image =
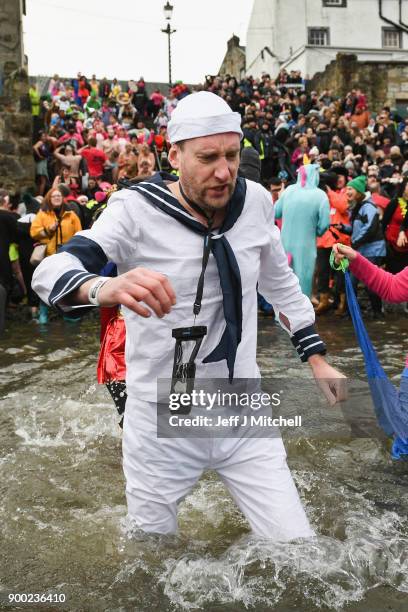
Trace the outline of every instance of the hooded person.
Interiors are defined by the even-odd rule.
[[[261,162],[260,157],[258,152],[255,148],[251,147],[244,147],[241,153],[241,156],[239,170],[239,175],[243,177],[253,181],[259,183],[261,179]]]
[[[184,96],[173,112],[168,128],[170,142],[169,161],[180,177],[158,172],[149,179],[115,192],[101,216],[90,229],[79,233],[59,254],[42,262],[35,272],[33,286],[43,299],[58,309],[84,311],[92,307],[122,304],[126,330],[126,378],[127,396],[123,434],[123,464],[130,525],[147,532],[174,533],[177,529],[177,507],[206,469],[215,469],[257,535],[283,541],[313,535],[286,462],[286,454],[281,437],[257,437],[254,430],[243,437],[227,426],[214,432],[221,399],[212,413],[206,403],[193,406],[192,386],[208,379],[232,388],[240,378],[260,380],[256,358],[257,336],[257,282],[264,296],[271,301],[302,362],[309,362],[315,377],[331,379],[331,390],[325,386],[327,398],[334,402],[342,397],[342,376],[324,361],[325,345],[314,329],[314,312],[309,300],[301,293],[297,279],[289,267],[274,223],[270,194],[258,183],[238,177],[241,130],[241,115],[233,112],[225,101],[208,91]],[[99,273],[107,261],[115,262],[119,272],[117,278],[102,278]],[[186,422],[183,414],[191,410],[191,415],[208,416],[207,426]],[[186,352],[186,340],[195,350]]]
[[[258,151],[252,147],[244,147],[241,153],[241,157],[239,169],[239,175],[247,179],[252,180],[258,183],[261,181],[261,160]],[[258,305],[259,311],[268,316],[274,316],[273,306],[258,292]]]
[[[282,228],[281,233],[282,241],[285,251],[292,254],[292,267],[299,280],[302,291],[306,296],[311,297],[312,291],[312,282],[316,259],[316,237],[323,235],[329,227],[330,217],[330,210],[328,197],[324,191],[318,187],[319,183],[319,166],[312,164],[300,167],[296,184],[289,186],[283,193],[275,205],[275,217],[278,219],[282,218]]]

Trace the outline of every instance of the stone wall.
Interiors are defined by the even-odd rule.
[[[385,104],[396,107],[406,101],[408,106],[408,62],[359,62],[356,55],[338,54],[336,59],[327,66],[324,72],[317,73],[309,83],[310,90],[321,91],[325,89],[331,89],[337,95],[345,96],[351,89],[361,89],[367,96],[370,110],[377,111]]]
[[[3,87],[3,94],[0,98],[0,186],[13,192],[26,190],[34,185],[35,171],[32,149],[32,120],[30,104],[28,96],[28,78],[24,69],[15,70],[8,74],[6,63],[4,72]]]
[[[0,187],[4,188],[13,193],[24,190],[33,186],[35,178],[35,167],[32,152],[32,124],[31,107],[28,94],[29,85],[27,73],[23,66],[25,64],[22,43],[22,20],[23,4],[21,0],[0,0]]]
[[[229,74],[239,80],[245,72],[246,61],[245,48],[239,45],[240,41],[239,36],[233,35],[227,44],[227,51],[219,71],[219,74],[224,75]]]

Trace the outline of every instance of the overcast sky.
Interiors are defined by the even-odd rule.
[[[141,75],[148,81],[167,82],[168,75],[167,35],[160,31],[166,24],[163,12],[164,0],[26,0],[27,14],[24,20],[24,32],[25,50],[31,75],[50,75],[73,76],[79,71],[87,75],[94,73],[100,78],[138,79]],[[170,0],[174,7],[172,25],[177,31],[172,37],[172,79],[193,83],[202,82],[205,75],[217,73],[226,51],[226,43],[233,33],[239,35],[244,45],[253,0]]]

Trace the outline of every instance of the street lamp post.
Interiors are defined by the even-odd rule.
[[[168,67],[169,75],[169,86],[172,87],[171,59],[171,35],[177,31],[171,28],[170,22],[172,15],[173,10],[173,6],[170,4],[169,0],[168,0],[163,8],[165,18],[168,22],[166,28],[161,30],[164,34],[165,32],[168,36],[168,61],[169,69]]]

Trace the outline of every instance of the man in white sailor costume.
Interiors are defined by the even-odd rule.
[[[172,377],[174,349],[172,330],[193,323],[192,305],[197,299],[197,282],[203,271],[203,241],[212,236],[198,321],[208,329],[196,359],[196,378],[260,378],[256,359],[257,337],[257,289],[273,306],[297,350],[302,362],[309,362],[315,378],[332,381],[323,388],[331,404],[341,397],[341,375],[324,361],[325,345],[314,329],[314,311],[309,299],[302,294],[296,277],[289,267],[273,217],[273,210],[268,192],[260,184],[237,177],[240,156],[241,118],[220,97],[208,92],[199,92],[185,97],[173,112],[168,131],[172,147],[169,153],[170,164],[179,171],[179,178],[159,173],[131,189],[122,189],[111,197],[107,208],[90,230],[81,231],[57,254],[45,259],[34,272],[33,287],[43,301],[64,311],[93,306],[111,306],[122,303],[126,326],[127,399],[123,435],[123,461],[129,517],[145,532],[172,533],[177,530],[177,505],[191,490],[205,469],[215,470],[246,517],[255,534],[277,540],[286,540],[313,535],[286,462],[286,454],[281,438],[161,438],[157,436],[156,419],[157,379]],[[108,261],[115,262],[119,271],[116,278],[101,278],[98,273]]]

